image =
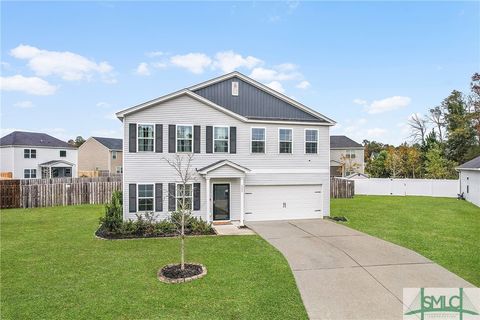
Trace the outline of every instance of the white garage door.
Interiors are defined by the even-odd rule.
[[[322,217],[322,203],[322,185],[288,185],[283,186],[245,186],[245,220],[250,221],[278,220],[293,219],[318,218]]]

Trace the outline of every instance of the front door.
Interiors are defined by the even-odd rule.
[[[213,184],[213,221],[220,220],[230,220],[230,199],[229,195],[230,191],[230,184]]]

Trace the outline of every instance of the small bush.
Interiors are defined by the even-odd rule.
[[[136,220],[123,221],[122,196],[122,192],[115,192],[112,196],[111,202],[105,205],[105,216],[100,218],[100,226],[96,233],[99,236],[106,238],[131,238],[154,237],[168,237],[178,235],[181,225],[181,213],[177,212],[172,212],[169,218],[158,221],[158,216],[151,212],[136,215]],[[190,235],[202,235],[215,234],[211,224],[199,218],[194,217],[190,214],[185,214],[185,234]]]

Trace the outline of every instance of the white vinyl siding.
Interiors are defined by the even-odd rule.
[[[189,153],[193,152],[193,126],[191,125],[177,125],[176,128],[176,151],[182,153]]]
[[[245,177],[245,185],[277,183],[287,184],[295,183],[321,184],[328,189],[329,181],[329,126],[306,124],[288,124],[289,128],[293,129],[292,154],[278,154],[278,129],[285,126],[280,124],[250,123],[243,122],[187,96],[182,96],[163,103],[126,116],[124,120],[124,151],[123,155],[124,165],[124,186],[128,187],[128,183],[156,183],[160,182],[164,183],[164,199],[168,198],[166,183],[179,182],[173,169],[162,158],[172,158],[176,155],[167,153],[168,147],[168,124],[188,124],[195,118],[195,124],[200,126],[200,141],[201,153],[195,154],[191,167],[199,169],[218,161],[227,159],[251,170]],[[149,123],[163,124],[163,153],[128,153],[128,127],[130,123]],[[236,154],[206,153],[206,127],[220,124],[237,128]],[[304,132],[306,128],[315,128],[319,130],[319,136],[318,155],[305,155]],[[231,183],[231,220],[239,220],[239,178],[235,179],[219,179],[214,183],[227,181]],[[251,133],[252,127],[265,128],[265,154],[251,154]],[[201,210],[193,211],[193,215],[206,219],[206,200],[205,179],[197,174],[196,181],[201,183],[200,197],[201,201]],[[124,219],[135,219],[135,213],[128,213],[128,189],[124,193]],[[324,192],[324,215],[328,215],[329,193]],[[277,174],[275,170],[296,170],[302,167],[303,173],[288,172]],[[167,218],[167,209],[158,216]],[[272,170],[261,174],[257,170]],[[307,172],[313,170],[314,174]]]
[[[228,153],[229,151],[229,127],[227,126],[214,126],[213,131],[213,133],[214,153]]]
[[[138,133],[137,137],[138,141],[138,151],[143,152],[153,152],[154,150],[154,125],[148,124],[138,124]]]

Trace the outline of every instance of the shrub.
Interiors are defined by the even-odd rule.
[[[118,230],[122,226],[123,222],[123,215],[122,196],[122,192],[117,191],[112,194],[111,202],[105,205],[105,216],[100,218],[100,222],[103,229],[107,231],[114,232]]]

